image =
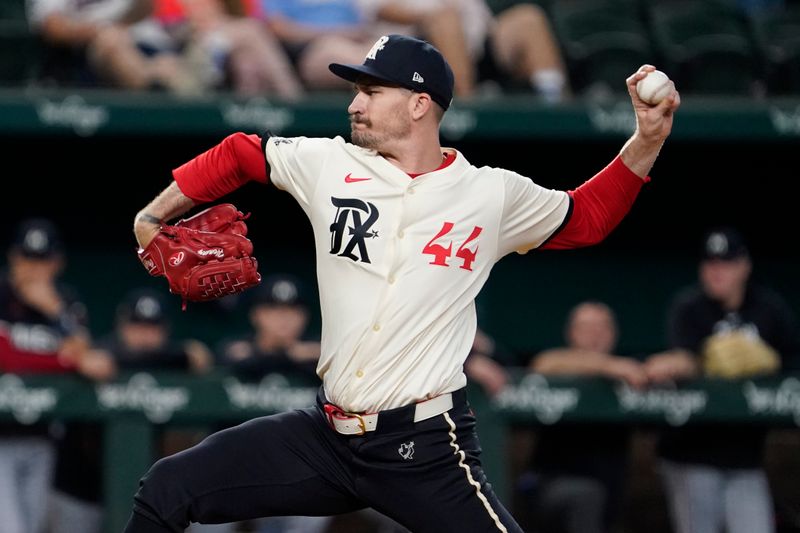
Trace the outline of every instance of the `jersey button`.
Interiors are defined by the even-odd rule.
[[[380,330],[381,328],[380,324],[375,324],[372,329],[376,332]]]
[[[364,371],[360,369],[355,372],[356,377],[361,378],[364,376]]]
[[[394,284],[396,280],[395,276],[394,275],[390,275],[388,278],[388,283],[390,284]]]
[[[398,238],[402,239],[404,236],[404,232],[401,230],[397,232],[399,233],[397,234]]]
[[[408,189],[408,194],[411,195],[415,194],[415,190],[412,188],[413,189]]]

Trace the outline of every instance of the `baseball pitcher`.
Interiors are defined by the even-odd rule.
[[[631,208],[669,132],[680,100],[675,88],[659,105],[647,105],[636,94],[635,85],[655,67],[646,65],[626,79],[638,126],[617,157],[596,175],[572,191],[549,190],[508,169],[472,166],[460,151],[439,146],[439,125],[453,95],[453,73],[442,55],[427,42],[399,35],[381,36],[360,65],[330,64],[331,72],[354,83],[355,95],[348,108],[352,138],[287,138],[236,133],[173,171],[174,181],[137,215],[134,228],[143,262],[151,273],[167,277],[172,291],[187,300],[202,300],[238,292],[260,281],[246,233],[245,216],[227,203],[170,226],[168,222],[198,205],[216,201],[251,180],[272,184],[290,194],[302,207],[314,230],[322,321],[321,356],[316,370],[323,382],[315,407],[255,419],[215,434],[193,448],[159,461],[143,476],[126,533],[182,532],[191,522],[221,523],[274,515],[332,515],[372,506],[416,533],[522,531],[496,497],[482,470],[474,417],[466,397],[463,365],[476,333],[475,299],[496,262],[507,254],[541,248],[564,249],[593,245],[607,236]]]

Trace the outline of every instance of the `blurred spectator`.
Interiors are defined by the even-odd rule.
[[[781,296],[772,290],[751,282],[752,262],[742,235],[733,228],[717,228],[705,236],[699,270],[699,285],[684,289],[674,298],[669,315],[669,351],[654,355],[647,361],[646,369],[651,380],[661,382],[689,378],[704,374],[719,377],[749,377],[774,372],[777,366],[767,359],[767,366],[754,365],[750,358],[762,359],[765,348],[779,354],[778,365],[796,368],[800,349],[800,330],[795,316]],[[763,533],[775,531],[773,505],[768,482],[762,463],[767,427],[718,425],[714,426],[690,426],[665,430],[661,433],[658,452],[675,531],[679,533],[717,532],[724,528],[729,533]],[[710,366],[705,363],[720,356],[720,347],[729,364],[741,369],[720,374],[717,362]]]
[[[233,373],[244,379],[257,380],[270,373],[300,374],[317,381],[316,368],[320,353],[319,341],[307,339],[307,329],[309,318],[308,299],[305,286],[296,277],[285,274],[275,274],[264,279],[261,285],[251,290],[248,315],[252,330],[246,337],[224,342],[221,351],[222,364],[230,368]],[[255,521],[258,533],[289,533],[294,531],[307,533],[324,532],[329,524],[332,517],[271,517]]]
[[[319,341],[307,339],[307,329],[309,318],[308,301],[305,288],[298,279],[289,275],[276,274],[265,279],[262,284],[251,291],[249,318],[253,331],[245,337],[226,342],[221,349],[222,362],[236,374],[244,378],[258,379],[271,372],[299,373],[316,378],[316,366],[320,353]]]
[[[160,293],[147,289],[137,289],[128,293],[118,306],[113,333],[96,343],[91,352],[113,361],[113,373],[133,371],[179,371],[200,374],[210,369],[212,358],[210,350],[201,342],[194,340],[177,341],[171,338],[169,323]],[[98,533],[102,532],[103,504],[103,424],[76,421],[65,424],[63,434],[58,443],[50,533]],[[166,431],[161,434],[163,449],[162,455],[173,453],[188,446],[176,431]]]
[[[533,358],[530,364],[530,371],[546,375],[566,375],[601,376],[621,381],[634,388],[640,389],[648,384],[644,366],[635,358],[613,355],[618,339],[618,329],[616,317],[610,307],[601,302],[587,301],[575,306],[569,313],[564,332],[566,347],[543,351]]]
[[[30,27],[40,35],[44,45],[43,79],[61,84],[85,86],[107,85],[134,90],[163,88],[179,94],[196,94],[200,88],[197,80],[173,48],[173,40],[151,19],[153,0],[95,0],[90,2],[77,0],[27,0],[27,11]]]
[[[535,450],[531,460],[531,470],[522,476],[521,484],[532,505],[538,532],[597,533],[612,531],[618,525],[627,472],[628,455],[632,429],[626,426],[597,423],[583,423],[575,425],[562,423],[537,429]],[[632,358],[614,355],[618,338],[617,322],[611,309],[602,302],[586,301],[575,306],[569,314],[564,331],[566,346],[543,351],[530,360],[530,371],[546,375],[599,376],[621,381],[634,388],[646,386],[647,378],[642,363]]]
[[[103,371],[102,366],[93,365],[85,355],[89,341],[85,309],[71,289],[58,282],[65,261],[63,247],[57,229],[51,221],[44,219],[28,219],[19,223],[8,252],[8,269],[0,281],[0,373],[63,373],[77,370],[90,374]],[[0,529],[5,533],[40,533],[44,527],[47,509],[46,503],[53,470],[54,452],[48,424],[40,423],[24,426],[11,423],[0,423]]]
[[[509,375],[503,363],[499,359],[498,355],[499,349],[495,340],[479,327],[470,353],[464,364],[465,373],[469,379],[479,384],[488,396],[495,396],[506,386],[509,380]]]
[[[328,65],[333,62],[346,63],[360,63],[374,42],[380,35],[366,23],[359,10],[356,0],[330,0],[321,2],[317,0],[261,0],[257,15],[264,19],[267,26],[279,39],[307,87],[318,89],[342,89],[352,84],[329,72]]]
[[[557,102],[569,97],[568,77],[561,52],[545,12],[539,5],[519,4],[493,15],[484,0],[359,0],[364,16],[369,20],[385,22],[381,33],[398,33],[413,34],[427,40],[441,51],[452,67],[455,78],[455,92],[458,97],[467,98],[474,94],[478,83],[499,81],[509,87],[517,83],[533,88],[546,102]]]
[[[175,370],[201,374],[210,370],[213,358],[211,352],[202,342],[192,339],[176,340],[172,338],[169,319],[166,315],[163,298],[160,292],[150,289],[136,289],[129,292],[119,304],[115,321],[115,332],[97,343],[93,350],[107,353],[114,360],[117,371],[158,370]]]
[[[106,85],[134,90],[165,89],[180,95],[198,95],[211,90],[229,89],[242,96],[260,96],[271,93],[286,98],[302,97],[303,88],[278,41],[255,20],[231,15],[220,0],[96,0],[89,2],[74,0],[27,0],[30,25],[40,34],[45,45],[44,78],[63,83],[85,86]]]
[[[211,89],[229,89],[238,95],[252,97],[273,94],[286,99],[296,99],[304,94],[303,86],[280,43],[271,32],[256,20],[234,14],[232,10],[242,14],[246,8],[241,2],[230,2],[230,7],[221,0],[155,0],[157,18],[169,34],[177,38],[193,73],[204,87]]]

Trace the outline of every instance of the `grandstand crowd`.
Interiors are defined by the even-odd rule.
[[[0,84],[7,86],[82,87],[120,88],[135,91],[164,91],[186,97],[224,91],[245,97],[257,95],[293,100],[318,90],[347,90],[346,82],[328,72],[329,62],[359,63],[379,36],[391,33],[412,34],[427,40],[441,50],[454,69],[456,97],[464,100],[514,92],[527,92],[551,104],[586,95],[625,94],[624,78],[644,63],[656,64],[676,82],[684,94],[726,94],[759,98],[800,93],[800,5],[794,0],[351,0],[5,0],[0,7]]]

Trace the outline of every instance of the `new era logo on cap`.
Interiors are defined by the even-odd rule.
[[[428,42],[408,36],[393,34],[380,37],[369,51],[361,65],[352,65],[333,63],[328,66],[335,75],[355,83],[359,77],[364,75],[409,89],[416,92],[429,94],[432,100],[446,110],[452,101],[454,81],[452,70],[442,54]]]

